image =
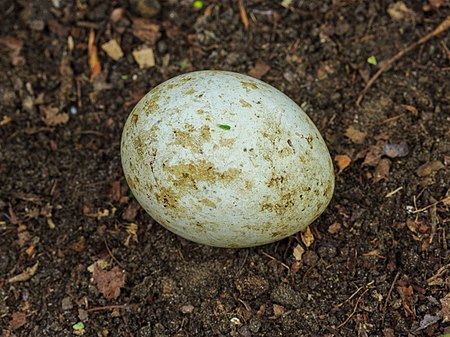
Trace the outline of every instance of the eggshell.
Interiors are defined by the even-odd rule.
[[[296,233],[306,227],[322,213],[330,201],[334,188],[334,174],[332,162],[327,148],[317,128],[301,108],[280,91],[261,81],[245,75],[222,71],[198,71],[177,76],[155,87],[134,108],[124,127],[121,145],[122,165],[128,184],[139,203],[159,223],[171,231],[189,240],[208,245],[222,247],[247,247],[260,245],[276,241]]]

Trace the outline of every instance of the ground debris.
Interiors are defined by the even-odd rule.
[[[141,69],[149,68],[155,66],[155,62],[153,49],[146,47],[141,48],[143,49],[135,50],[132,53],[132,54],[135,60],[138,64]]]
[[[27,268],[21,273],[8,279],[9,284],[10,283],[21,282],[26,281],[30,279],[34,276],[38,268],[39,264],[39,262],[37,262],[31,267]]]
[[[258,79],[260,79],[269,72],[271,68],[269,65],[262,61],[257,61],[253,67],[253,68],[249,70],[248,75],[254,77]]]
[[[406,317],[411,317],[409,316],[415,317],[414,299],[413,292],[413,287],[411,286],[398,286],[397,289],[400,295],[403,307],[405,314]]]
[[[160,30],[160,26],[147,20],[139,18],[135,18],[133,21],[132,31],[133,35],[143,42],[153,47],[161,36]]]
[[[69,120],[69,114],[67,113],[60,113],[59,109],[57,107],[49,106],[40,106],[40,110],[43,115],[42,119],[47,126],[54,126],[67,123]]]
[[[12,315],[12,317],[9,323],[9,329],[14,330],[18,329],[27,323],[26,316],[26,314],[22,312],[14,312]]]
[[[105,271],[95,266],[93,274],[93,281],[97,286],[97,287],[107,300],[111,300],[116,299],[120,296],[121,289],[125,284],[126,275],[124,271],[120,270],[117,266],[113,268],[109,271]]]
[[[416,174],[420,177],[425,177],[431,175],[432,173],[445,168],[445,166],[442,162],[438,160],[433,160],[435,161],[428,162],[419,167],[416,171]]]
[[[391,158],[404,157],[408,155],[409,151],[408,145],[405,142],[398,144],[384,144],[382,154],[387,156]]]
[[[336,155],[334,159],[335,159],[336,162],[339,169],[339,173],[343,172],[351,163],[352,162],[351,158],[347,155]]]
[[[359,144],[363,144],[366,137],[367,136],[367,132],[364,132],[359,130],[352,126],[351,126],[347,128],[345,132],[345,136],[349,138],[353,143]]]
[[[450,321],[450,293],[448,293],[444,298],[440,299],[440,302],[442,307],[440,313],[442,317],[442,323],[445,323]]]
[[[101,48],[106,52],[109,57],[116,61],[120,60],[123,56],[124,55],[122,50],[118,42],[114,39],[113,39],[101,45]]]

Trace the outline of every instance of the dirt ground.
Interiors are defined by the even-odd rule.
[[[144,9],[125,0],[51,0],[5,0],[0,2],[0,329],[2,336],[315,336],[437,336],[450,334],[449,176],[450,152],[450,35],[448,30],[407,52],[377,78],[357,105],[357,100],[369,80],[393,55],[430,33],[450,15],[450,4],[445,1],[282,1],[243,1],[249,29],[237,1],[164,0],[159,14],[144,20]],[[182,240],[156,223],[141,209],[128,190],[121,168],[119,149],[122,126],[135,103],[152,87],[178,74],[199,69],[220,69],[253,74],[283,91],[306,110],[325,138],[336,166],[336,190],[332,203],[308,231],[272,244],[250,249],[217,249]],[[136,63],[136,51],[145,51],[149,63],[154,52],[155,66]],[[103,45],[114,38],[122,48],[122,58],[117,49],[105,51]]]

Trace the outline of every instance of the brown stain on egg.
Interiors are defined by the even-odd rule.
[[[249,108],[253,107],[252,106],[251,104],[246,101],[242,99],[240,99],[239,102],[241,103],[242,107]]]
[[[182,93],[186,95],[191,95],[195,93],[197,91],[193,88],[192,88],[184,92]]]
[[[206,198],[204,199],[199,200],[199,202],[208,207],[215,208],[217,207],[216,203],[215,203],[209,199]]]
[[[219,141],[219,145],[225,147],[227,147],[231,148],[234,144],[236,141],[236,139],[234,138],[224,138],[220,137]]]
[[[147,115],[149,115],[159,108],[160,107],[158,103],[159,99],[160,99],[160,95],[154,94],[149,99],[145,104],[143,109],[144,109]]]
[[[196,134],[194,125],[186,124],[184,129],[177,129],[173,131],[175,140],[170,145],[179,145],[185,148],[190,148],[194,152],[198,153],[201,152],[201,145],[202,145],[199,141],[198,137]]]
[[[248,93],[251,89],[255,90],[259,88],[258,87],[255,82],[251,81],[241,81],[242,86]]]
[[[237,168],[230,168],[222,172],[218,171],[217,169],[212,163],[205,160],[200,160],[197,162],[185,163],[164,167],[172,175],[171,180],[174,187],[178,188],[180,193],[183,194],[189,190],[197,188],[196,184],[199,182],[205,182],[213,184],[220,182],[224,184],[231,182],[239,176],[240,172]]]
[[[173,209],[178,207],[178,199],[177,194],[173,191],[175,190],[165,187],[160,187],[159,192],[155,193],[156,198],[159,203],[165,207]]]
[[[280,215],[291,209],[295,206],[295,194],[291,192],[286,192],[288,193],[282,193],[279,195],[279,199],[275,201],[266,201],[260,204],[260,210],[263,211],[267,211],[275,213],[279,215]]]
[[[132,126],[136,126],[137,123],[139,118],[139,115],[133,112],[131,116],[131,122]]]
[[[200,132],[202,138],[207,141],[210,141],[211,137],[211,130],[209,126],[205,125],[201,127]]]

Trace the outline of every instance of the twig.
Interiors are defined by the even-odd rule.
[[[376,80],[380,77],[382,73],[390,69],[396,61],[403,57],[404,55],[412,50],[418,46],[421,45],[450,28],[450,16],[447,16],[445,20],[434,30],[417,41],[400,51],[387,61],[382,64],[377,72],[370,78],[365,87],[360,94],[356,102],[356,105],[359,106],[368,90],[370,89]]]
[[[398,277],[400,276],[400,272],[397,272],[392,283],[386,298],[385,302],[383,306],[383,313],[382,322],[384,323],[385,316],[388,303],[389,300],[396,282],[397,282]]]
[[[360,302],[362,297],[367,293],[370,288],[368,288],[364,290],[364,291],[358,298],[352,312],[351,313],[344,322],[339,325],[336,329],[340,329],[342,327],[346,324],[348,323],[348,322],[355,313]]]
[[[416,209],[416,210],[412,212],[413,214],[422,212],[437,205],[441,203],[446,203],[444,202],[450,201],[450,196],[448,197],[446,197],[436,202],[425,207],[420,209]]]
[[[243,23],[246,30],[248,31],[249,27],[249,23],[245,7],[244,6],[243,0],[238,0],[239,7],[241,19]]]
[[[109,254],[114,261],[119,265],[121,269],[125,270],[125,269],[121,263],[117,260],[110,249],[106,240],[106,238],[104,238],[105,245]]]
[[[263,251],[262,250],[262,254],[266,256],[273,261],[274,261],[280,264],[287,269],[290,270],[289,266],[278,260],[274,257]]]
[[[107,310],[116,309],[131,309],[136,306],[135,304],[131,304],[129,305],[110,305],[106,306],[98,307],[91,308],[86,310],[86,312],[91,312]]]

